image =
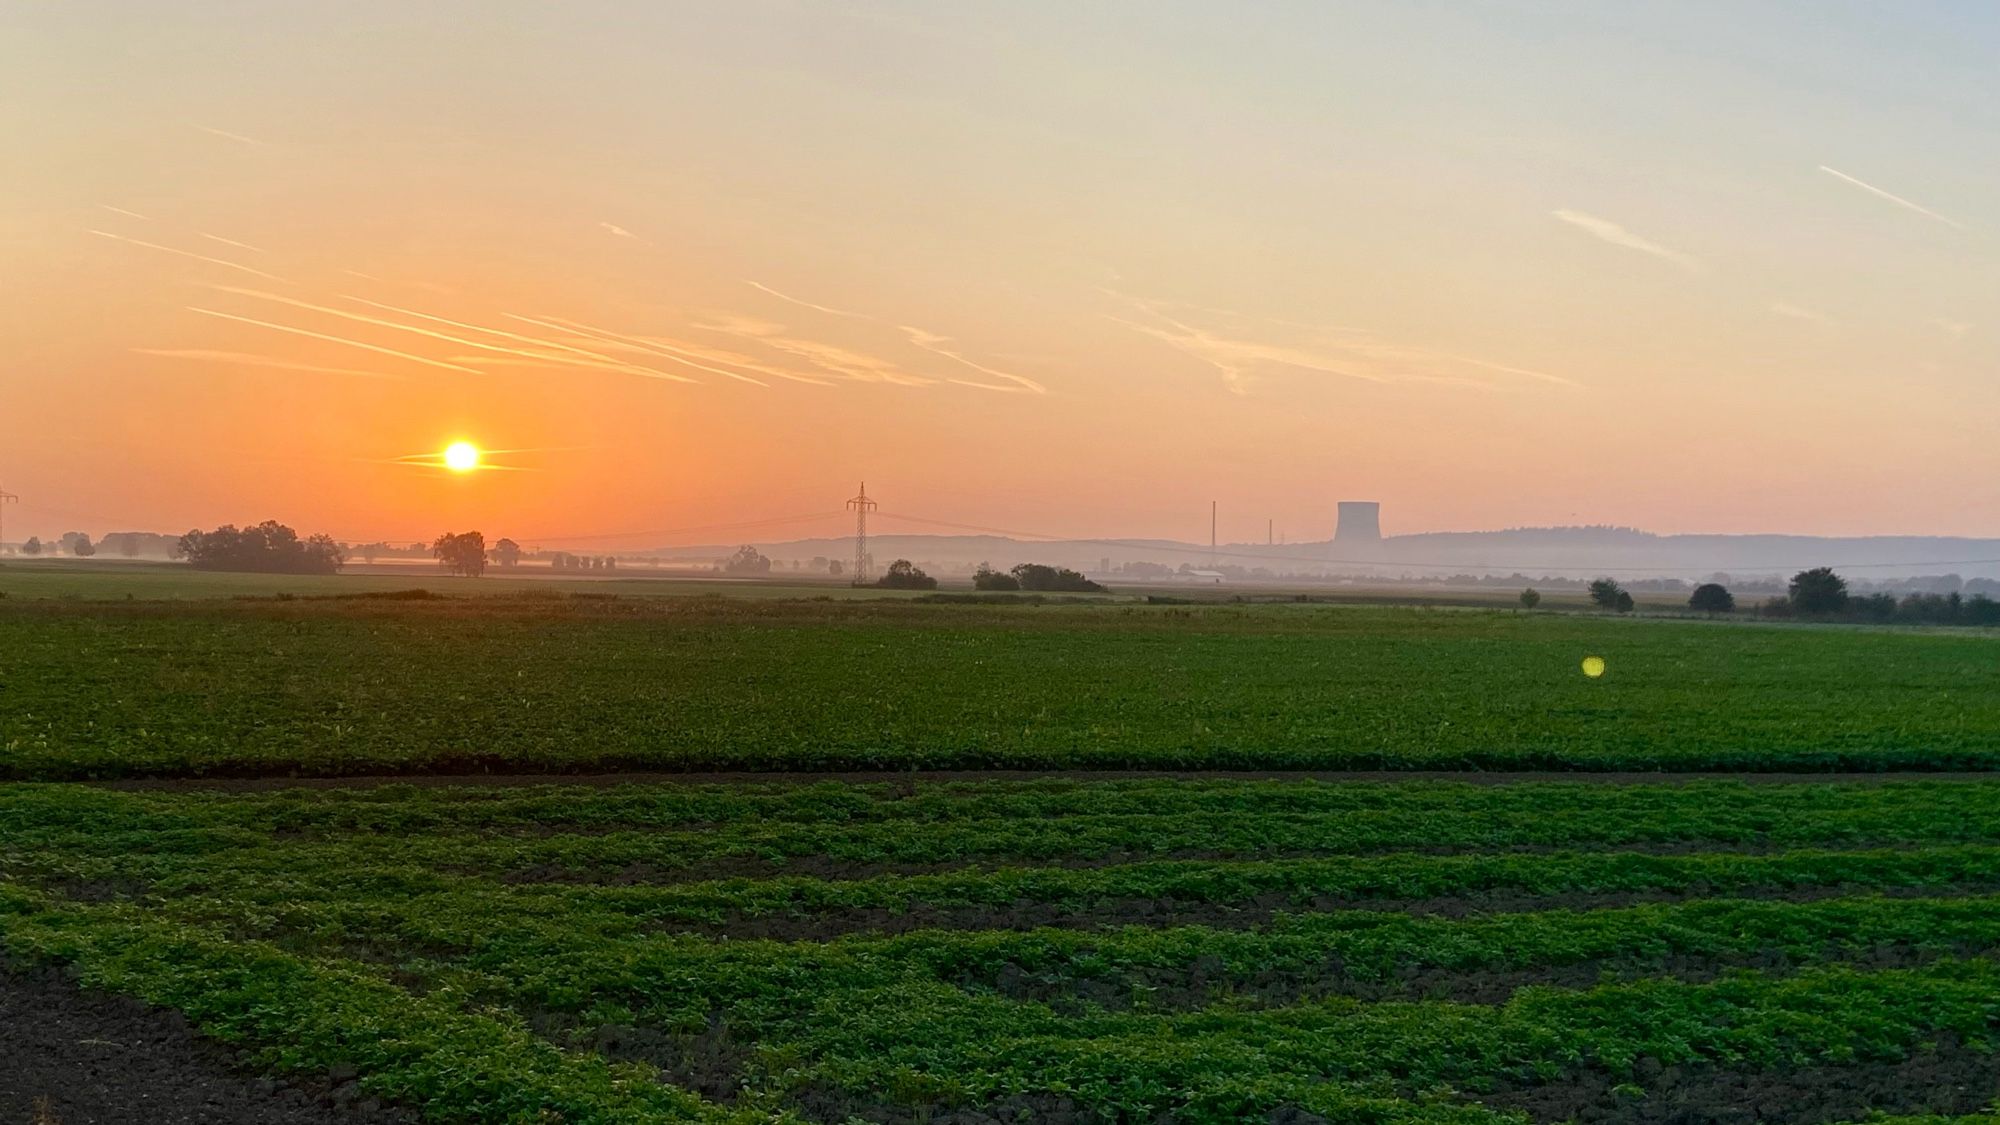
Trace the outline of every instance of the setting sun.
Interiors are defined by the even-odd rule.
[[[443,463],[449,469],[455,472],[469,472],[479,467],[480,461],[480,450],[468,441],[456,441],[447,446],[443,453]]]

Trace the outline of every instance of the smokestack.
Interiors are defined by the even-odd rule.
[[[1382,539],[1379,520],[1380,504],[1375,502],[1342,501],[1337,504],[1338,519],[1335,537],[1335,544],[1351,546],[1366,546],[1379,545]]]

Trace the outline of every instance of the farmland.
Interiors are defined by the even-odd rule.
[[[1956,781],[1630,784],[1054,779],[1001,781],[478,788],[467,785],[189,792],[22,785],[4,791],[7,878],[0,927],[13,954],[73,962],[83,982],[170,1006],[279,1071],[351,1070],[367,1095],[418,1105],[438,1121],[1006,1120],[1351,1120],[1644,1119],[1647,1104],[1711,1111],[1733,1099],[1765,1100],[1772,1121],[1832,1121],[1878,1109],[1972,1113],[1999,1093],[1990,1059],[2000,991],[2000,787]],[[1958,1084],[1941,1105],[1931,1081],[1942,1072]]]
[[[199,775],[354,775],[367,773],[1060,768],[1774,770],[1988,769],[2000,763],[2000,643],[1989,633],[1621,619],[1594,615],[1344,606],[977,605],[910,602],[604,597],[547,590],[539,594],[433,600],[0,601],[0,777],[26,780]],[[1611,670],[1597,681],[1577,673],[1583,656],[1602,655]]]
[[[57,1077],[81,1043],[125,1042],[64,997],[135,998],[229,1054],[210,1079],[242,1092],[256,1074],[330,1121],[539,1122],[1565,1122],[1977,1120],[2000,1095],[2000,779],[2000,648],[1985,634],[1410,608],[579,596],[571,585],[481,597],[0,601],[0,981],[68,1019],[39,1048]],[[1606,658],[1601,680],[1577,670],[1585,654]]]

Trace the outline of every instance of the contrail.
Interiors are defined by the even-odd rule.
[[[1585,213],[1564,209],[1550,213],[1557,219],[1573,225],[1610,244],[1648,254],[1671,262],[1691,271],[1697,271],[1702,267],[1695,258],[1651,241],[1633,233],[1614,221]]]
[[[1943,215],[1826,165],[1819,165],[1817,169],[1906,209],[1959,230],[1965,229],[1960,223]]]
[[[1019,386],[1000,386],[961,379],[946,379],[951,383],[989,390],[1046,394],[1046,387],[1032,379],[983,366],[954,351],[940,346],[952,339],[912,326],[896,324],[867,314],[820,305],[786,294],[754,280],[745,279],[746,284],[773,297],[796,305],[839,317],[862,320],[892,328],[903,334],[910,343],[920,349],[950,360],[987,375],[1011,381]]]
[[[261,248],[231,239],[205,232],[197,232],[203,237],[227,245],[262,254],[268,252]]]
[[[142,221],[151,221],[149,217],[129,210],[105,204],[99,204],[102,209],[119,215]]]
[[[492,358],[461,356],[452,358],[494,366],[553,368],[572,367],[598,369],[627,374],[636,374],[681,383],[698,385],[699,381],[685,376],[615,361],[604,362],[553,355],[533,356],[524,354],[521,358],[496,357]]]
[[[88,233],[102,237],[233,269],[264,279],[290,285],[288,280],[247,266],[221,259],[198,254],[99,230],[89,229]]]
[[[549,317],[549,322],[608,341],[622,342],[694,368],[764,387],[770,385],[752,377],[710,366],[693,358],[691,354],[656,341],[629,336],[557,317]]]
[[[277,302],[291,306],[360,323],[402,331],[459,345],[506,355],[540,359],[541,355],[455,336],[422,328],[317,305],[273,294],[227,286],[210,286],[218,291]],[[629,369],[667,375],[648,368],[636,368],[632,365],[624,365]]]
[[[342,294],[340,298],[399,314],[529,344],[538,347],[558,350],[601,362],[588,364],[572,361],[577,366],[605,367],[630,373],[646,374],[689,382],[693,381],[639,365],[635,365],[602,353],[577,348],[554,341],[537,338],[488,327],[448,319],[350,295]],[[566,362],[560,357],[533,356],[536,361]]]
[[[135,353],[163,357],[209,361],[245,367],[259,367],[280,370],[346,375],[383,379],[399,379],[403,377],[390,373],[328,367],[291,361],[273,357],[216,350],[136,348],[130,349]]]
[[[264,143],[253,138],[204,125],[196,124],[192,127],[201,131],[246,145],[255,146],[260,146]]]
[[[187,310],[207,315],[371,351],[435,367],[467,374],[480,375],[485,374],[475,369],[414,355],[367,343],[293,327],[254,319],[194,306],[186,306]]]

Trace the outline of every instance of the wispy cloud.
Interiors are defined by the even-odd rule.
[[[829,315],[872,323],[896,330],[911,345],[972,371],[1002,381],[997,383],[950,376],[943,377],[945,382],[986,390],[1011,393],[1047,394],[1047,388],[1036,380],[979,363],[969,358],[952,346],[954,339],[916,326],[901,324],[863,313],[826,306],[790,295],[753,280],[746,280],[746,284],[774,298]]]
[[[770,385],[752,376],[706,363],[698,356],[669,344],[599,328],[560,317],[548,317],[532,321],[582,334],[605,345],[620,345],[636,349],[642,354],[657,356],[694,369],[763,387]]]
[[[1942,317],[1935,317],[1928,320],[1928,323],[1956,339],[1965,337],[1975,326],[1974,324]]]
[[[1812,322],[1832,327],[1836,322],[1830,317],[1824,314],[1784,300],[1778,300],[1771,306],[1770,311],[1777,316]]]
[[[416,355],[368,343],[282,324],[272,323],[238,315],[194,306],[185,306],[189,311],[208,316],[228,320],[387,355],[421,364],[466,374],[479,375],[484,373],[476,369]]]
[[[1607,243],[1657,257],[1694,272],[1701,268],[1699,261],[1693,257],[1666,247],[1635,234],[1616,222],[1586,213],[1565,209],[1552,212],[1553,217],[1578,228]]]
[[[618,225],[605,221],[600,221],[598,226],[609,233],[622,238],[632,239],[637,238],[632,232]]]
[[[1953,228],[1961,230],[1965,229],[1962,224],[1944,215],[1843,172],[1825,165],[1819,165],[1818,170],[1903,208]]]
[[[694,341],[656,335],[630,335],[613,332],[559,317],[549,317],[551,321],[592,335],[606,347],[625,347],[695,365],[718,364],[741,371],[752,372],[791,381],[821,386],[830,385],[828,380],[818,376],[759,362],[753,358],[730,350],[717,348]]]
[[[197,232],[203,237],[222,244],[249,251],[262,254],[267,253],[264,249],[245,243],[221,236],[205,232]]]
[[[616,371],[681,382],[695,382],[690,379],[624,361],[598,351],[580,348],[555,340],[521,334],[484,325],[451,319],[350,295],[340,295],[339,299],[364,305],[395,314],[529,345],[533,351],[494,348],[484,344],[472,343],[473,347],[506,353],[526,362],[508,365],[547,367],[573,366]],[[482,357],[453,357],[457,361],[490,364],[501,361]],[[459,343],[457,337],[442,337]]]
[[[252,146],[259,146],[264,145],[262,141],[240,134],[201,124],[194,124],[192,127],[202,132],[242,144]]]
[[[139,213],[122,208],[106,204],[99,204],[100,208],[106,211],[126,217],[142,221],[150,221],[149,217]]]
[[[1247,394],[1261,377],[1283,370],[1304,371],[1377,384],[1415,382],[1495,390],[1495,382],[1477,377],[1472,372],[1499,374],[1573,388],[1581,385],[1566,377],[1539,370],[1388,340],[1356,328],[1313,324],[1154,301],[1106,290],[1108,294],[1142,312],[1146,321],[1111,315],[1111,320],[1157,340],[1215,368],[1233,393]]]
[[[286,279],[238,263],[99,230],[89,229],[88,233],[101,237],[149,249],[228,268],[271,281],[289,284]]]
[[[322,366],[274,357],[229,351],[202,349],[179,349],[133,348],[132,352],[153,356],[218,363],[236,367],[341,375],[381,379],[399,379],[403,376],[387,372]]]

